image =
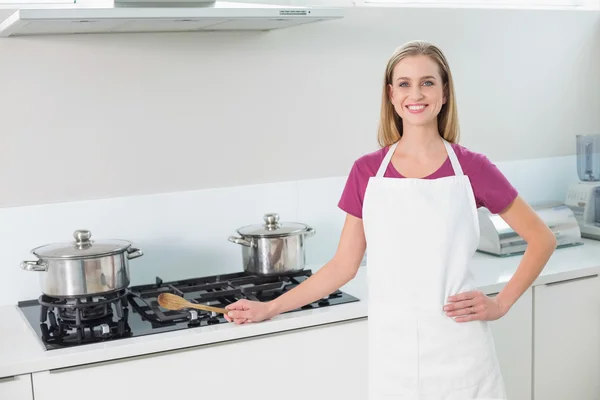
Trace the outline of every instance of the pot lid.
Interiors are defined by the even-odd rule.
[[[239,229],[238,228],[238,233],[243,236],[250,237],[276,237],[289,236],[302,233],[308,230],[308,226],[304,224],[291,222],[287,223],[279,223],[279,215],[275,213],[268,213],[264,215],[263,219],[265,223],[245,226]]]
[[[77,230],[72,234],[76,241],[65,243],[54,243],[38,247],[32,250],[33,254],[41,258],[50,259],[68,259],[107,255],[119,253],[125,251],[132,243],[122,240],[104,240],[99,242],[91,240],[91,232],[87,230]]]

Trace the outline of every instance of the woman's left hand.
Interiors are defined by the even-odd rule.
[[[465,322],[477,320],[484,320],[491,321],[496,320],[504,316],[508,311],[501,305],[496,297],[490,298],[480,291],[470,291],[451,296],[448,299],[449,303],[444,306],[444,310],[447,316],[455,318],[455,322]]]

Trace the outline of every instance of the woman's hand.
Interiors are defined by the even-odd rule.
[[[484,320],[491,321],[496,320],[504,316],[509,311],[499,303],[498,298],[490,298],[480,291],[470,291],[451,296],[448,299],[449,303],[443,307],[449,317],[454,317],[456,322],[465,322],[477,320]]]
[[[245,324],[254,322],[258,322],[272,318],[275,314],[272,303],[251,301],[246,299],[242,299],[225,307],[228,310],[230,310],[228,314],[224,316],[227,321],[236,323],[237,324]]]

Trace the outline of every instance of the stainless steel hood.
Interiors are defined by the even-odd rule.
[[[292,27],[298,25],[342,18],[342,10],[329,8],[281,6],[266,4],[253,4],[241,2],[220,2],[201,0],[170,2],[164,0],[118,1],[107,3],[59,4],[24,5],[0,23],[0,37],[65,34],[154,32],[209,31],[265,31]]]

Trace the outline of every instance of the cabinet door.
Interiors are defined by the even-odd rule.
[[[597,274],[586,277],[563,281],[535,287],[534,292],[534,400],[540,400],[596,400],[600,399],[600,280]]]
[[[33,376],[35,400],[65,400],[65,387],[69,393],[84,393],[85,400],[128,399],[239,399],[282,400],[330,399],[361,400],[367,399],[367,319],[357,321],[328,325],[230,342],[165,353],[136,357],[132,359],[37,373]]]
[[[0,378],[0,399],[13,400],[33,400],[32,386],[30,374],[22,375],[4,378]]]
[[[506,388],[508,399],[513,400],[532,400],[532,296],[532,289],[528,289],[503,318],[490,323],[494,338],[498,357]]]

